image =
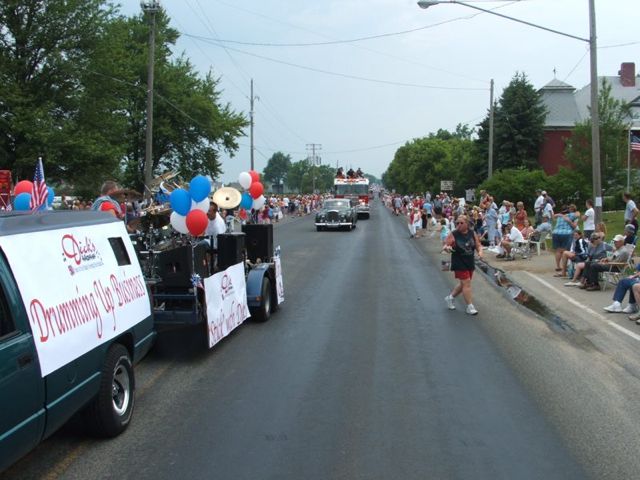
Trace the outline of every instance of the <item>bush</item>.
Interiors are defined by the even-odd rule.
[[[507,169],[495,172],[491,178],[482,183],[478,188],[486,190],[493,196],[497,204],[506,199],[513,202],[523,201],[528,212],[533,214],[533,205],[536,197],[535,190],[538,188],[545,189],[548,182],[548,176],[541,170]]]

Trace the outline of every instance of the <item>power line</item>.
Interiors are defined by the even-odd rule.
[[[446,69],[441,68],[425,64],[421,62],[385,52],[366,47],[349,41],[347,44],[353,47],[398,60],[411,64],[420,66],[427,69],[438,71],[462,78],[464,78],[483,83],[486,83],[486,80],[477,78],[457,72],[453,72]],[[219,3],[228,7],[262,18],[266,19],[278,24],[284,25],[325,38],[331,41],[337,41],[337,39],[331,37],[322,32],[317,31],[297,25],[275,18],[220,0],[215,0]],[[469,20],[484,13],[482,12],[474,13],[447,21]],[[516,0],[493,8],[490,10],[496,10],[510,6],[514,3],[523,1],[525,0]]]
[[[265,42],[256,42],[242,41],[230,39],[222,39],[216,38],[215,40],[221,43],[227,43],[246,46],[284,47],[298,47],[321,46],[355,43],[369,40],[403,35],[433,28],[446,24],[471,18],[481,14],[479,13],[463,17],[459,17],[432,24],[410,29],[399,31],[346,39],[336,40],[329,40],[321,42],[303,42],[287,43]],[[202,39],[208,38],[189,34],[182,32],[183,35]]]
[[[201,41],[218,47],[228,49],[246,55],[284,65],[296,68],[334,76],[375,83],[399,86],[419,88],[444,90],[467,91],[487,91],[487,88],[452,87],[409,83],[390,81],[366,77],[338,72],[334,72],[313,67],[306,66],[253,53],[229,47],[224,47],[215,41],[207,40],[201,38]]]

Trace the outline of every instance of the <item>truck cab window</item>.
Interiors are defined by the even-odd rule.
[[[12,334],[15,330],[15,326],[8,307],[5,296],[4,292],[0,287],[0,339],[7,335]]]

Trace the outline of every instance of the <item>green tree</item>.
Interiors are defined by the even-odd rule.
[[[611,96],[611,85],[603,78],[599,93],[600,141],[600,148],[602,184],[607,193],[616,195],[622,191],[626,182],[626,170],[620,167],[626,165],[628,125],[630,110],[630,105]],[[591,125],[591,117],[581,122],[577,123],[571,136],[566,140],[565,155],[570,164],[574,167],[574,175],[581,176],[581,183],[590,183],[592,178]]]
[[[541,100],[540,94],[529,81],[524,73],[516,72],[510,83],[505,89],[494,109],[494,170],[523,167],[529,169],[534,169],[538,167],[538,157],[539,149],[543,139],[543,128],[547,112]],[[480,125],[477,142],[478,154],[487,158],[488,146],[488,117]]]
[[[383,182],[386,187],[404,193],[419,193],[427,190],[439,191],[441,180],[450,180],[454,182],[455,194],[462,195],[465,188],[470,188],[476,186],[486,171],[478,167],[474,144],[470,138],[471,134],[470,129],[460,126],[454,134],[443,129],[424,138],[415,139],[399,148],[383,177]]]
[[[287,184],[290,189],[299,192],[303,192],[303,190],[305,179],[310,169],[309,162],[305,160],[302,160],[292,163],[287,173]]]
[[[179,34],[169,26],[169,18],[161,11],[156,18],[155,102],[154,107],[153,171],[177,170],[183,178],[191,178],[194,174],[199,173],[216,177],[221,173],[219,158],[221,150],[232,155],[238,148],[237,139],[248,124],[244,116],[233,111],[230,105],[220,103],[220,93],[217,89],[218,81],[210,71],[204,77],[200,77],[188,59],[182,55],[176,58],[172,57],[172,49]],[[110,46],[118,53],[110,58],[119,68],[129,72],[129,89],[120,85],[122,100],[121,108],[127,120],[126,151],[123,162],[125,183],[139,188],[143,182],[146,120],[145,116],[146,92],[147,25],[141,16],[116,21],[112,27],[120,32],[117,43]]]
[[[74,163],[75,159],[69,156],[70,146],[83,144],[83,137],[69,138],[66,132],[72,129],[71,125],[79,122],[79,112],[82,106],[79,98],[84,88],[80,78],[112,12],[102,0],[9,0],[0,3],[0,161],[2,165],[13,170],[18,179],[32,176],[37,155],[43,156],[48,179],[70,175],[78,173]],[[103,141],[98,131],[89,140],[97,150],[110,149]]]
[[[291,157],[281,152],[275,152],[268,161],[267,165],[263,172],[263,178],[268,182],[279,185],[282,182],[287,182],[287,175],[288,171],[291,166]]]

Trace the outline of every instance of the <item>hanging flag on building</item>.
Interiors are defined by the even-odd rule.
[[[46,204],[48,193],[47,185],[46,185],[41,157],[39,157],[36,166],[33,183],[33,189],[31,197],[30,207],[32,211],[39,209],[41,205]]]
[[[640,151],[640,137],[637,136],[633,134],[631,134],[630,141],[630,147],[632,151]]]

